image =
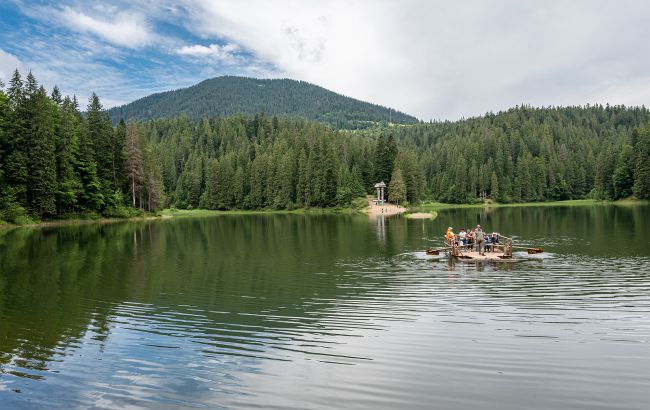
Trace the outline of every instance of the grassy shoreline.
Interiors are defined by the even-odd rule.
[[[587,199],[580,199],[578,200],[555,201],[539,202],[509,203],[486,203],[464,204],[453,204],[437,202],[430,202],[415,206],[409,208],[408,213],[419,212],[429,212],[450,209],[494,208],[515,207],[564,207],[587,206],[604,206],[608,205],[621,206],[625,206],[644,205],[649,203],[649,201],[630,199],[616,201]]]
[[[73,225],[100,224],[105,224],[134,221],[164,220],[174,218],[197,217],[203,217],[223,215],[282,215],[280,214],[307,215],[342,214],[355,214],[362,213],[363,209],[348,207],[346,208],[300,208],[293,210],[280,210],[270,209],[248,210],[219,210],[197,209],[188,210],[184,209],[165,209],[155,214],[150,214],[127,217],[103,217],[95,218],[85,217],[55,220],[49,220],[19,225],[0,220],[0,231],[18,228],[32,228],[55,227]]]
[[[143,215],[123,218],[82,218],[44,221],[30,224],[18,225],[0,221],[0,231],[18,228],[31,228],[54,227],[73,225],[96,224],[107,224],[120,222],[133,221],[162,220],[176,218],[228,215],[306,215],[357,214],[364,213],[364,209],[356,207],[347,207],[345,208],[300,208],[293,210],[276,210],[272,209],[252,210],[212,210],[200,209],[186,210],[166,209],[156,214]],[[562,206],[566,207],[583,206],[605,206],[609,205],[624,206],[647,205],[650,201],[630,199],[616,201],[585,199],[577,200],[519,203],[498,203],[454,204],[435,202],[424,203],[416,206],[409,207],[406,212],[406,216],[415,213],[429,213],[436,215],[438,211],[452,209],[493,208],[510,207],[543,207]]]

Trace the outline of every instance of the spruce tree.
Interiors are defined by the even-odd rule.
[[[500,196],[500,193],[498,179],[496,172],[493,171],[491,175],[490,192],[490,196],[494,201],[499,200]]]
[[[388,197],[389,201],[398,205],[402,203],[403,205],[406,200],[407,187],[403,178],[402,171],[396,167],[391,177],[390,183],[388,187]]]
[[[29,116],[28,157],[28,186],[27,193],[30,209],[39,217],[56,215],[56,201],[55,194],[57,189],[56,152],[54,114],[58,108],[54,102],[50,100],[43,88],[37,88],[36,91],[31,91],[31,87],[36,87],[36,80],[30,72],[28,84],[30,88],[27,104]]]
[[[136,209],[136,201],[141,198],[141,193],[144,177],[144,170],[143,155],[140,143],[139,126],[131,119],[126,128],[126,139],[125,143],[126,159],[125,163],[127,180],[129,185],[129,194],[131,198],[131,204]],[[143,207],[142,200],[138,204],[141,208]]]
[[[27,194],[28,166],[27,137],[29,133],[29,115],[26,102],[24,85],[18,70],[15,70],[8,87],[7,91],[9,111],[7,115],[7,121],[4,151],[4,155],[0,160],[3,161],[5,178],[6,182],[11,188],[13,196],[20,206],[24,207],[28,206]]]
[[[72,101],[69,97],[65,97],[62,102],[56,144],[57,174],[57,190],[56,194],[57,204],[57,212],[59,215],[76,211],[79,193],[82,188],[79,178],[75,171],[75,166],[79,153],[79,134],[81,125],[78,117],[75,112]]]
[[[636,165],[634,175],[635,179],[633,187],[634,195],[639,199],[650,199],[650,125],[649,125],[639,130],[638,136],[638,140],[636,144],[635,154],[636,158]]]
[[[617,160],[616,167],[612,176],[613,194],[613,199],[619,199],[627,197],[632,194],[632,187],[634,183],[634,169],[635,165],[632,161],[633,156],[632,153],[632,146],[626,144],[622,147]]]
[[[97,166],[97,175],[102,187],[102,191],[108,206],[115,206],[115,192],[118,187],[117,184],[118,162],[115,157],[117,151],[115,137],[108,115],[104,111],[98,96],[94,92],[88,102],[86,120],[89,137],[93,144]]]

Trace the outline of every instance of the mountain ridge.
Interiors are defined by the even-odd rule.
[[[328,124],[334,127],[351,129],[366,128],[369,124],[383,121],[407,124],[414,124],[420,122],[417,118],[394,109],[348,97],[320,86],[303,81],[290,79],[260,79],[236,76],[221,76],[202,81],[192,86],[148,95],[130,103],[107,110],[113,124],[122,119],[146,120],[175,117],[184,114],[194,121],[206,117],[240,114],[254,115],[263,112],[269,116],[290,117],[299,117]]]

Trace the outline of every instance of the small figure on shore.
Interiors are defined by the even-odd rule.
[[[483,247],[485,238],[485,235],[480,226],[478,224],[475,230],[476,240],[478,247],[479,255],[484,255],[484,251]]]

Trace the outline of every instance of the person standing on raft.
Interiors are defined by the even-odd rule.
[[[476,241],[478,245],[479,253],[479,255],[485,255],[483,247],[485,236],[484,232],[482,230],[480,225],[477,225],[476,230],[475,228]]]

